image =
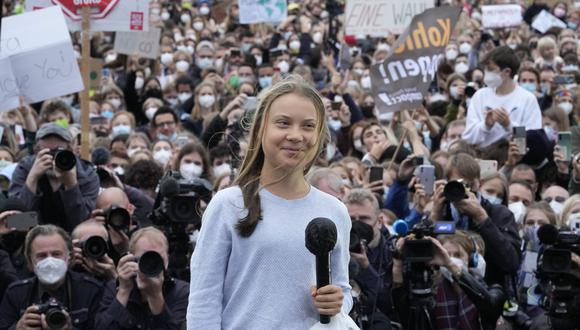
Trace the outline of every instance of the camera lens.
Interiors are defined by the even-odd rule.
[[[141,255],[138,260],[138,264],[140,272],[149,277],[155,277],[159,275],[164,269],[164,262],[160,254],[154,251],[147,251]]]
[[[197,216],[196,207],[196,203],[192,203],[192,200],[190,196],[176,196],[171,198],[170,207],[170,217],[173,221],[183,223],[193,223]]]
[[[112,206],[106,213],[106,223],[115,229],[119,230],[123,230],[129,228],[130,221],[131,217],[128,211],[121,207],[116,206]]]
[[[115,185],[114,179],[111,176],[107,171],[99,167],[95,170],[99,178],[100,186],[103,187],[110,187]]]
[[[450,202],[457,202],[467,198],[465,186],[460,182],[458,181],[449,181],[445,186],[444,191],[444,195],[446,199]]]
[[[468,97],[472,97],[475,93],[476,91],[474,87],[470,86],[466,86],[465,89],[465,95]]]
[[[81,244],[83,253],[86,257],[94,259],[99,259],[106,255],[108,249],[107,242],[102,237],[98,236],[92,236],[84,240]]]
[[[45,315],[46,321],[50,329],[62,329],[66,324],[66,316],[60,307],[56,307],[48,310]]]
[[[75,167],[76,163],[76,158],[73,152],[68,150],[58,150],[55,155],[54,157],[55,165],[56,167],[63,171],[69,171]]]

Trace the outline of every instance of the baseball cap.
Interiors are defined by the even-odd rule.
[[[48,136],[53,135],[57,136],[67,142],[71,142],[71,135],[69,131],[65,128],[57,124],[53,123],[47,123],[39,127],[41,128],[37,131],[36,138],[36,142]]]

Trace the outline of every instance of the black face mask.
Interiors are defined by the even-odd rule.
[[[24,245],[24,243],[27,232],[13,230],[0,236],[0,240],[1,244],[6,251],[10,254],[14,253],[20,248]]]
[[[376,117],[375,116],[373,112],[375,105],[373,104],[371,105],[362,105],[360,108],[365,118],[371,119]]]
[[[151,97],[161,99],[163,99],[163,95],[160,89],[156,88],[151,88],[145,91],[143,99],[145,100]]]

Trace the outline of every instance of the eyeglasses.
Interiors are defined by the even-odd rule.
[[[173,121],[166,121],[168,122],[164,122],[158,123],[155,125],[158,127],[163,127],[168,126],[170,127],[175,125],[175,122]]]

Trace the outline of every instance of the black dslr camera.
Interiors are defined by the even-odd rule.
[[[58,148],[54,149],[51,149],[50,154],[54,157],[55,166],[62,171],[69,171],[75,167],[77,161],[75,155],[72,151],[62,148]]]
[[[359,221],[353,221],[350,234],[350,243],[349,248],[350,252],[358,253],[362,253],[362,245],[365,245],[372,241],[374,234],[373,228],[369,225],[363,222]]]
[[[106,240],[99,236],[91,236],[80,242],[80,246],[83,252],[83,255],[87,257],[95,260],[99,260],[107,254],[108,250],[108,246]]]
[[[51,298],[45,303],[37,306],[39,314],[45,314],[46,322],[50,329],[60,329],[66,326],[66,318],[65,309],[55,298]]]
[[[444,190],[444,195],[447,201],[455,203],[467,198],[468,198],[467,193],[470,190],[466,186],[462,179],[455,181],[450,181],[445,185]]]
[[[163,260],[160,254],[154,251],[148,251],[144,253],[139,257],[135,257],[135,263],[137,261],[140,272],[149,277],[155,277],[162,273],[165,269]]]
[[[107,226],[110,226],[116,230],[120,231],[124,231],[128,229],[131,221],[131,216],[128,210],[124,208],[114,204],[104,211],[105,222]]]

